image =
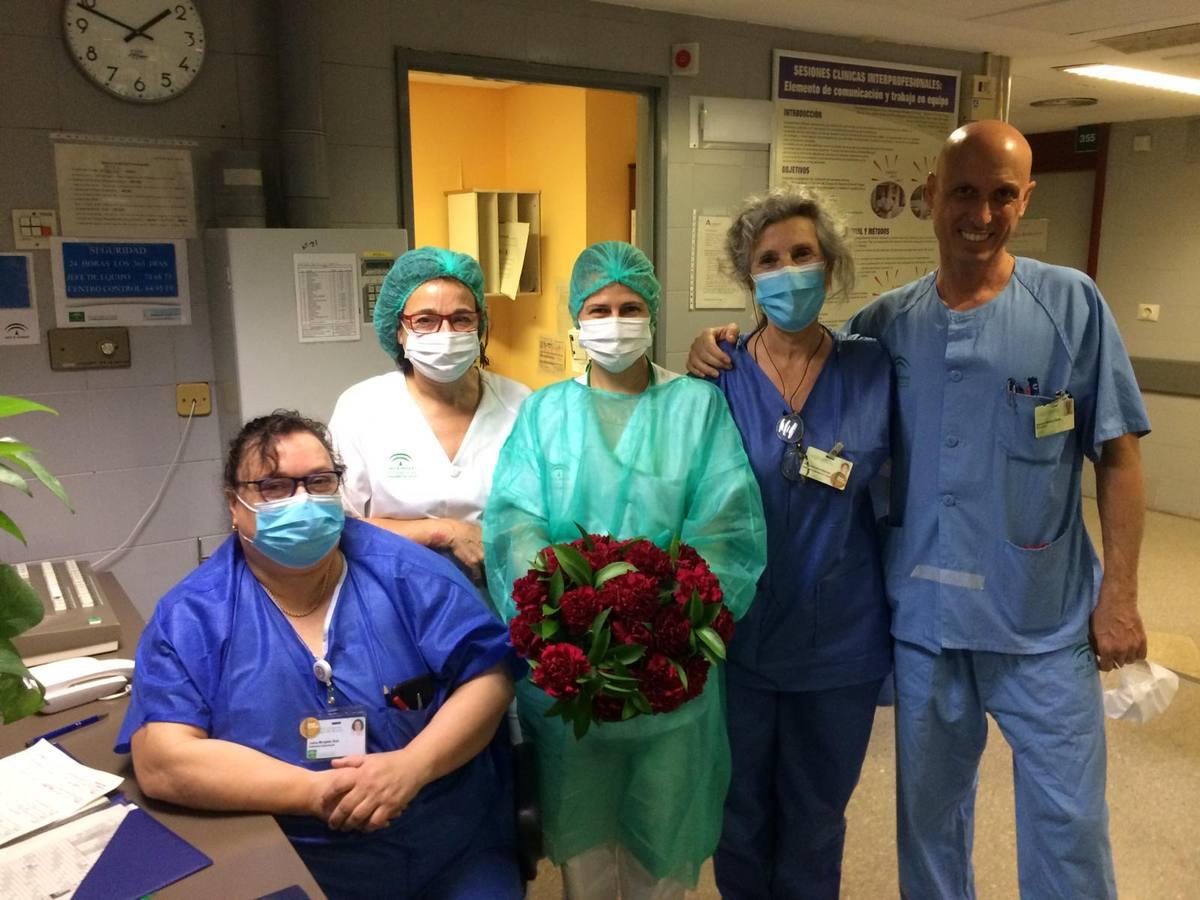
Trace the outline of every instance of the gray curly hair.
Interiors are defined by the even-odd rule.
[[[747,198],[726,234],[726,268],[735,279],[753,291],[751,272],[753,250],[764,230],[771,225],[798,216],[806,218],[814,223],[821,252],[831,277],[833,294],[848,292],[853,286],[855,279],[855,266],[850,236],[846,222],[833,204],[817,191],[805,187],[787,186],[772,189],[768,193]]]

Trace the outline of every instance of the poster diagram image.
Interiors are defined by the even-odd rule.
[[[891,219],[901,214],[906,205],[906,192],[903,186],[893,181],[884,181],[875,185],[872,190],[870,200],[871,209],[877,217],[884,219]]]
[[[924,185],[918,185],[911,193],[909,201],[909,207],[913,215],[920,220],[928,220],[932,214],[932,209],[926,194],[926,190]]]

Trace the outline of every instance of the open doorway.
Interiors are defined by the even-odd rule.
[[[581,369],[573,357],[572,324],[566,308],[571,268],[580,251],[595,241],[616,240],[635,242],[653,258],[653,220],[651,210],[654,89],[522,79],[453,71],[455,65],[399,56],[402,144],[409,144],[402,176],[403,204],[413,246],[447,246],[477,256],[485,273],[490,331],[487,351],[493,371],[537,388],[573,376]],[[519,278],[501,287],[503,269],[512,275],[512,253],[521,259]]]

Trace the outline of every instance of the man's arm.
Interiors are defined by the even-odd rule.
[[[1091,639],[1099,667],[1105,671],[1146,657],[1147,641],[1141,618],[1137,608],[1137,569],[1144,524],[1145,501],[1140,451],[1136,434],[1126,434],[1103,443],[1101,459],[1095,465],[1098,504],[1102,535],[1104,570],[1097,605],[1091,616]]]

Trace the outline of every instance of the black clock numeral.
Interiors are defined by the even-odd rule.
[[[184,57],[179,63],[178,68],[184,71],[190,71],[190,68],[188,64],[188,58]]]
[[[98,56],[94,46],[88,46],[86,53],[86,57],[89,61],[93,61],[97,60]]]
[[[89,20],[83,17],[81,17],[76,20],[75,24],[78,29],[80,33],[85,33],[87,29],[89,24]]]
[[[145,83],[140,76],[134,81],[133,86],[136,91],[140,93],[145,91],[146,87]]]
[[[186,8],[182,5],[176,5],[174,9],[176,15],[176,19],[182,21],[186,21],[187,18],[186,13]]]
[[[170,73],[164,72],[161,75],[161,86],[165,88],[172,88],[172,82]]]
[[[109,70],[110,74],[106,80],[106,83],[111,83],[115,75],[118,73],[119,69],[118,67],[110,66],[105,67]]]
[[[190,31],[185,31],[184,33],[188,40],[187,47],[193,47],[196,43],[194,33]]]

